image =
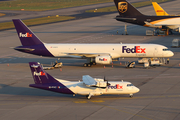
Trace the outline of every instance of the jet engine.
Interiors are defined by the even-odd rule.
[[[99,64],[109,64],[113,61],[112,60],[111,56],[98,56],[95,58],[95,62]]]

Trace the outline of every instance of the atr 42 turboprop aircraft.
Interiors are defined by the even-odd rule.
[[[158,29],[165,30],[167,35],[170,29],[171,30],[178,31],[180,34],[180,16],[152,16],[144,15],[135,8],[128,2],[125,0],[114,0],[116,7],[120,15],[116,16],[116,20],[125,22],[134,24],[148,27],[152,27]]]
[[[75,95],[77,94],[82,95],[86,95],[87,99],[89,99],[92,97],[90,96],[95,96],[105,94],[129,94],[131,98],[135,92],[136,93],[140,91],[137,87],[135,87],[132,83],[124,81],[114,81],[108,82],[107,80],[101,79],[93,78],[88,75],[84,75],[82,78],[83,81],[75,82],[68,81],[59,79],[57,79],[53,77],[44,71],[40,63],[34,62],[30,62],[29,64],[35,84],[31,84],[28,86],[37,88],[51,91],[56,92],[67,94],[71,94]]]
[[[17,33],[22,44],[22,46],[15,47],[14,49],[23,52],[36,55],[49,57],[64,58],[70,57],[72,58],[76,58],[87,59],[88,62],[83,65],[86,66],[90,66],[94,63],[103,64],[109,64],[111,63],[113,59],[123,58],[127,57],[129,58],[133,57],[138,58],[158,58],[171,57],[174,55],[172,51],[168,50],[168,48],[164,46],[156,44],[77,44],[61,43],[57,44],[49,43],[51,44],[41,42],[31,30],[29,30],[27,26],[23,24],[22,20],[16,19],[14,20],[13,20]]]

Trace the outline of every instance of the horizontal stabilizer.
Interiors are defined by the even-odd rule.
[[[25,52],[30,51],[34,51],[36,49],[26,48],[21,48],[15,47],[17,48],[13,48],[16,50],[21,51],[27,51]]]

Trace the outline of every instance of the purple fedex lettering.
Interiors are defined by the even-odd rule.
[[[123,46],[122,48],[122,52],[123,54],[125,50],[127,54],[128,53],[136,53],[136,46],[133,47],[135,48],[130,49],[132,48],[127,48],[127,46]]]
[[[118,84],[117,84],[113,86],[108,86],[108,89],[123,89],[123,86],[122,86]]]
[[[129,53],[147,53],[145,52],[146,48],[140,48],[140,46],[134,46],[134,48],[127,48],[127,46],[122,46],[122,53],[126,53],[124,52]]]

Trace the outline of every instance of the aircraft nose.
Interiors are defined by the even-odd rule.
[[[175,55],[174,54],[171,50],[170,55],[171,57]]]
[[[136,92],[139,92],[140,90],[140,89],[136,87]]]

